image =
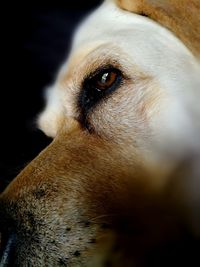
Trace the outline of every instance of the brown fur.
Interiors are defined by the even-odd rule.
[[[144,15],[156,21],[173,32],[179,38],[183,41],[186,45],[196,56],[200,57],[200,17],[199,13],[200,7],[200,0],[138,0],[117,0],[118,4],[124,9],[135,13]]]
[[[63,129],[50,146],[46,149],[30,164],[20,174],[10,185],[1,196],[1,213],[4,209],[3,223],[5,219],[9,224],[16,223],[15,230],[18,236],[24,242],[22,252],[28,255],[34,254],[31,258],[35,266],[60,266],[59,262],[72,266],[85,266],[92,260],[91,266],[103,266],[96,264],[99,253],[104,252],[102,262],[109,260],[116,266],[120,266],[125,262],[130,266],[145,259],[147,252],[163,240],[174,238],[179,233],[175,219],[162,195],[151,186],[151,176],[159,175],[157,171],[153,173],[148,171],[137,154],[131,159],[126,158],[122,161],[120,147],[114,146],[100,138],[89,135],[86,131],[82,131],[76,122],[71,121],[69,131]],[[25,257],[19,253],[16,263],[26,267],[31,256]],[[33,243],[29,252],[29,241]],[[46,249],[54,253],[46,254]],[[65,255],[72,255],[66,260]],[[72,241],[67,240],[69,234]],[[131,243],[134,237],[134,245]],[[38,245],[37,239],[41,241]],[[115,251],[114,247],[119,248]]]

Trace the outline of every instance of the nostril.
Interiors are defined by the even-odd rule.
[[[15,253],[15,248],[16,238],[15,234],[7,234],[1,233],[0,238],[0,267],[12,266],[13,261],[14,263]]]

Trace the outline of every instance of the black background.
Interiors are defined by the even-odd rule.
[[[74,29],[84,16],[92,10],[97,5],[102,1],[98,0],[77,0],[75,1],[59,0],[46,2],[28,1],[26,3],[19,2],[15,3],[8,1],[1,8],[1,22],[2,28],[1,35],[2,51],[1,63],[2,68],[1,75],[1,108],[0,112],[1,116],[0,133],[0,191],[18,174],[20,170],[44,148],[51,141],[35,127],[35,120],[36,116],[42,109],[44,105],[43,94],[45,87],[53,82],[58,69],[66,57],[70,48],[71,38]]]

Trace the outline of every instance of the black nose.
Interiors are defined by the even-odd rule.
[[[0,267],[5,267],[12,266],[14,265],[15,253],[15,249],[16,239],[15,234],[12,233],[12,234],[1,233],[0,248]]]

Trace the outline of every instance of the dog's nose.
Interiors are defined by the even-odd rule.
[[[5,233],[1,233],[0,246],[0,267],[5,267],[12,266],[14,265],[15,253],[15,234],[8,234],[4,232]]]

